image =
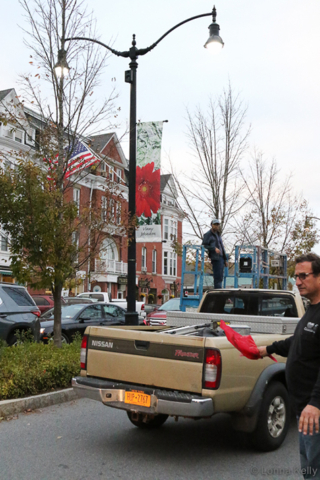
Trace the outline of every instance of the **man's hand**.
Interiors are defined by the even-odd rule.
[[[228,261],[225,262],[225,267],[228,267]]]
[[[258,348],[261,358],[268,356],[268,354],[266,348],[268,347],[264,346],[262,346],[258,347]]]
[[[318,408],[311,405],[307,405],[303,410],[300,417],[299,422],[299,432],[302,432],[304,436],[308,434],[313,436],[313,433],[319,433],[319,423],[320,411]]]
[[[221,252],[220,251],[218,248],[215,248],[215,252],[220,255]]]

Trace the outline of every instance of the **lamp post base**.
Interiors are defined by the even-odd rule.
[[[139,324],[138,313],[136,312],[126,312],[125,317],[125,325],[137,325]]]

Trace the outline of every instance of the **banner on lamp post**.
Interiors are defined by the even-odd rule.
[[[137,146],[136,189],[136,212],[138,223],[138,228],[136,234],[136,242],[161,242],[161,226],[160,203],[160,179],[161,149],[163,122],[151,122],[139,123],[137,126]]]

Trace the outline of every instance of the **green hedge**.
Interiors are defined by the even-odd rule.
[[[6,347],[0,344],[0,400],[19,398],[49,392],[61,388],[70,387],[72,376],[79,375],[80,369],[80,348],[81,340],[77,339],[69,345],[64,344],[61,349],[54,347],[53,343],[47,345],[34,343],[28,341],[13,347]]]

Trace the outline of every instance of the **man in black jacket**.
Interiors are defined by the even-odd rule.
[[[286,379],[289,393],[293,401],[299,423],[299,436],[301,468],[305,478],[320,479],[320,436],[319,429],[320,407],[320,258],[314,254],[306,254],[296,258],[295,278],[300,294],[310,300],[310,305],[296,327],[294,335],[282,341],[276,342],[266,347],[259,347],[261,358],[274,353],[287,357],[286,370]]]
[[[214,288],[217,289],[222,288],[223,274],[224,270],[224,266],[228,266],[227,258],[221,236],[220,231],[220,219],[213,219],[211,223],[211,229],[204,235],[202,244],[208,251],[209,257],[211,261],[213,270],[214,284]]]

